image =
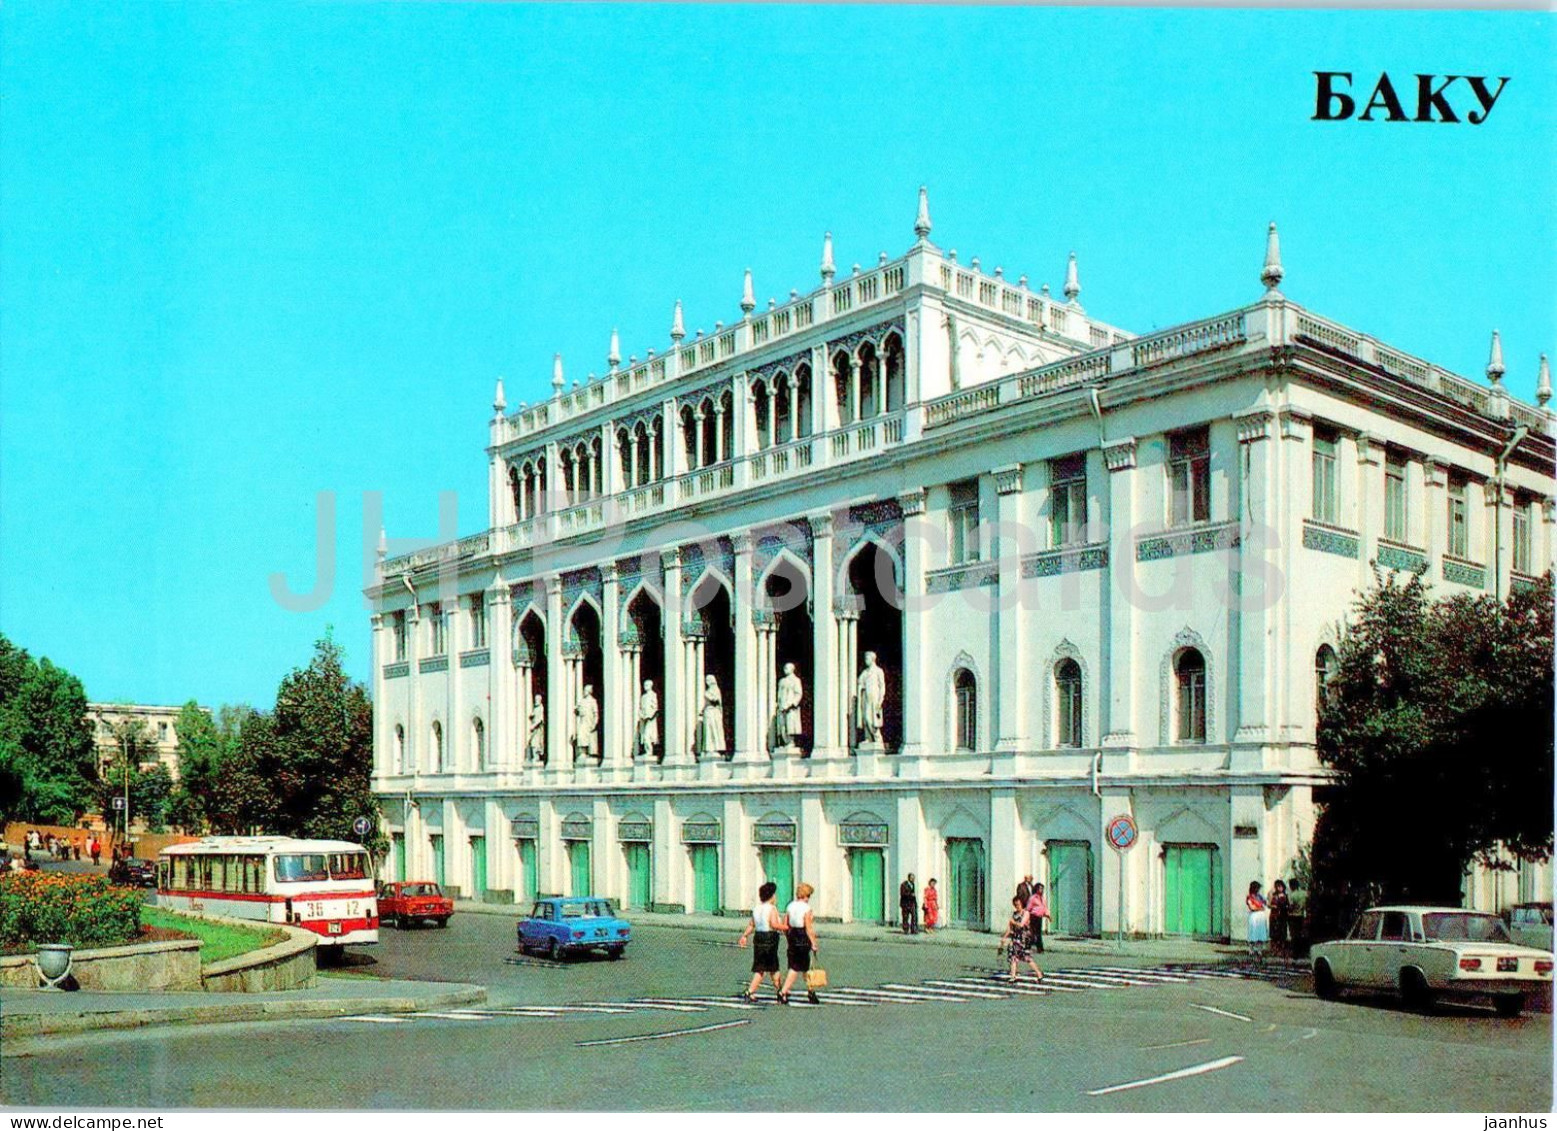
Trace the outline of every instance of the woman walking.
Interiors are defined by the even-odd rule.
[[[789,1004],[791,990],[798,976],[806,975],[811,970],[811,957],[818,949],[809,899],[815,889],[807,883],[800,883],[796,890],[796,898],[787,906],[785,918],[787,926],[787,972],[778,999],[781,1004]],[[809,1002],[816,1005],[819,1001],[818,996],[808,985],[807,996]]]
[[[1249,913],[1247,937],[1252,956],[1259,961],[1263,960],[1265,949],[1269,941],[1270,914],[1266,900],[1261,892],[1262,886],[1259,881],[1251,881],[1246,899],[1246,907]]]
[[[931,878],[928,882],[923,896],[923,926],[926,932],[932,931],[938,926],[939,918],[939,895],[935,879]]]
[[[1019,963],[1025,962],[1031,967],[1037,979],[1042,979],[1043,975],[1028,949],[1029,915],[1020,898],[1013,896],[1011,915],[1001,939],[1001,946],[997,948],[997,954],[1004,953],[1008,957],[1010,978],[1017,977]]]
[[[1028,914],[1030,942],[1031,949],[1036,953],[1044,953],[1043,932],[1043,921],[1049,917],[1049,908],[1045,892],[1045,884],[1035,883],[1025,908]]]
[[[779,975],[779,960],[778,953],[781,924],[780,916],[774,902],[778,885],[768,880],[759,887],[759,901],[738,941],[740,947],[745,948],[748,936],[753,936],[752,978],[742,997],[747,1003],[755,1002],[757,991],[766,976],[770,978],[776,993],[782,997]]]

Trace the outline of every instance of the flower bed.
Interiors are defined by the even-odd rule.
[[[112,946],[134,941],[140,933],[141,895],[136,889],[109,884],[105,877],[74,873],[42,872],[0,875],[0,952],[29,951],[44,943],[64,943],[80,948]]]

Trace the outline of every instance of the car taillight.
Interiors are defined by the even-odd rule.
[[[1534,964],[1534,969],[1536,973],[1550,973],[1553,968],[1553,962],[1549,960],[1537,960]]]
[[[1464,957],[1459,960],[1459,968],[1463,970],[1470,971],[1480,970],[1482,964],[1479,958]]]

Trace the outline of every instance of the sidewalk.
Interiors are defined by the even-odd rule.
[[[1104,958],[1129,958],[1152,962],[1215,963],[1242,958],[1248,954],[1247,947],[1235,943],[1223,944],[1183,938],[1124,938],[1122,946],[1111,937],[1100,938],[1065,936],[1044,935],[1045,952]],[[907,936],[895,927],[880,924],[817,922],[819,937],[920,946],[990,949],[996,936],[990,933],[954,928],[939,928],[929,933]],[[670,914],[631,910],[624,915],[633,925],[739,934],[745,918],[699,914]],[[504,916],[516,920],[523,915],[525,906],[458,900],[455,912]]]
[[[204,1024],[346,1016],[361,1013],[399,1013],[477,1003],[486,1000],[486,987],[456,983],[437,983],[321,975],[314,988],[266,993],[162,993],[56,992],[20,989],[0,989],[0,1055],[20,1055],[37,1047],[31,1038],[106,1029],[124,1029],[167,1024]]]

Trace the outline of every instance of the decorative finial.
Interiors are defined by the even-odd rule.
[[[678,343],[685,337],[685,333],[681,300],[677,299],[675,303],[673,313],[673,320],[670,335],[673,342]]]
[[[385,529],[381,526],[376,549],[377,556],[381,560],[385,558],[387,554],[387,535]]]
[[[1547,355],[1543,353],[1540,357],[1536,395],[1537,403],[1544,408],[1552,397],[1552,388],[1550,370]]]
[[[1268,228],[1267,243],[1264,265],[1260,277],[1268,291],[1274,292],[1284,277],[1284,271],[1281,263],[1278,231],[1276,223],[1271,221]]]
[[[493,407],[495,413],[501,415],[506,408],[506,402],[503,377],[499,376],[496,381],[494,396]]]
[[[878,253],[878,266],[885,266],[889,260],[889,257],[887,252],[883,250]]]
[[[621,359],[618,330],[613,328],[610,338],[610,344],[608,356],[608,366],[613,373],[618,369]]]
[[[1495,329],[1492,333],[1490,355],[1486,370],[1486,374],[1493,385],[1497,385],[1506,371],[1503,359],[1499,332]]]
[[[832,235],[830,231],[825,233],[820,272],[824,285],[829,283],[836,273],[834,260]]]
[[[1073,250],[1069,255],[1063,292],[1068,302],[1075,303],[1081,291],[1076,254]]]
[[[743,292],[740,306],[744,314],[748,317],[755,308],[756,304],[754,297],[752,273],[749,268],[744,271]]]
[[[1051,292],[1048,283],[1041,284],[1041,290],[1040,292],[1042,296],[1047,299],[1051,297]]]
[[[553,372],[551,383],[555,396],[560,397],[564,387],[562,355],[558,353],[554,355]]]
[[[918,208],[914,230],[920,242],[926,241],[932,229],[928,201],[927,188],[921,184],[918,193]]]

